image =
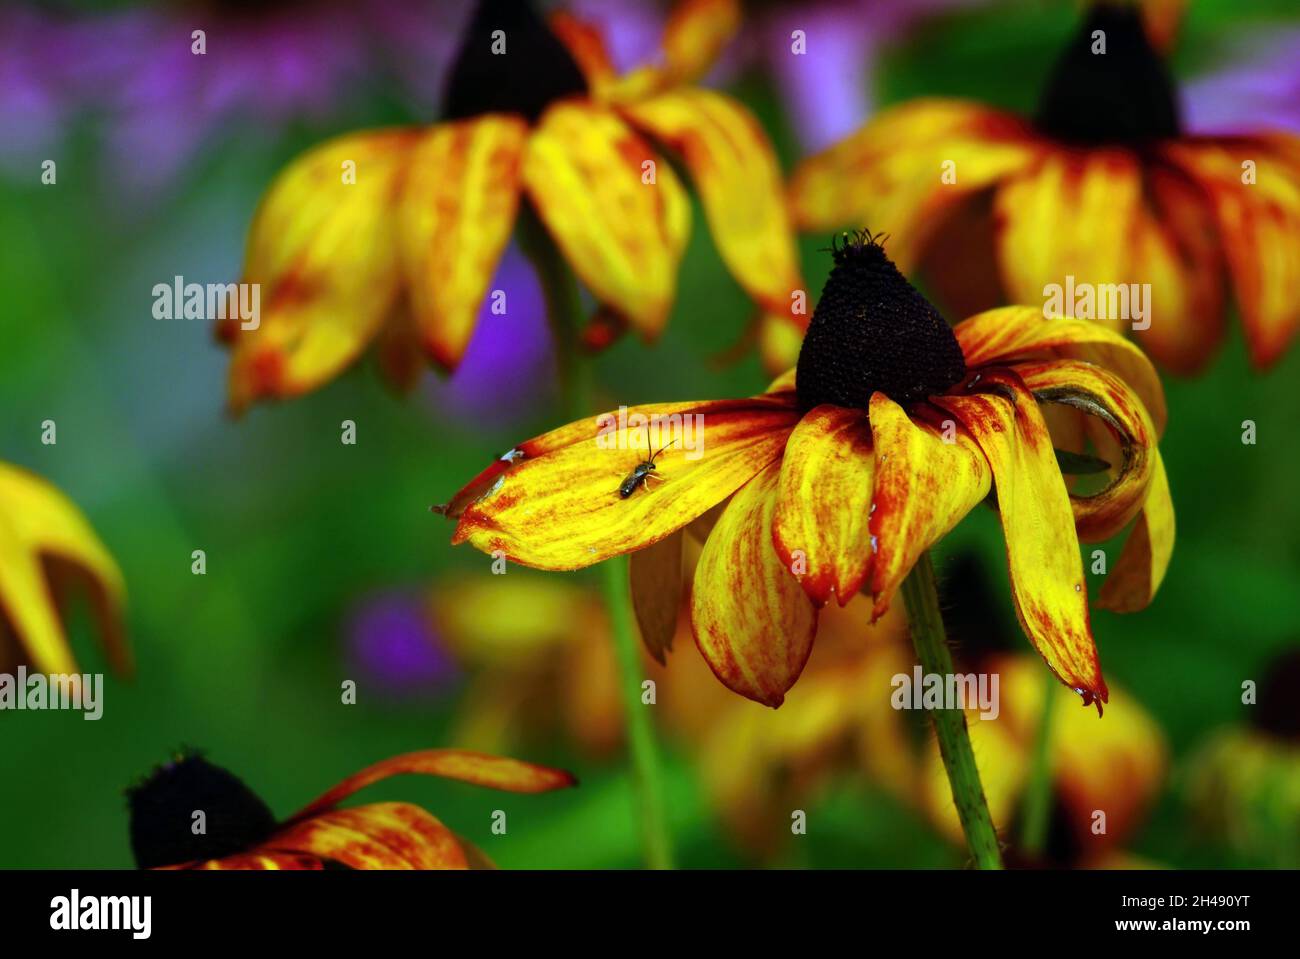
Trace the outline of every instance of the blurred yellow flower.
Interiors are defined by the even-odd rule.
[[[263,200],[250,230],[243,279],[261,287],[259,323],[222,322],[218,331],[233,347],[228,399],[237,412],[259,398],[298,396],[330,380],[376,339],[386,373],[401,383],[413,381],[421,351],[445,370],[455,369],[466,347],[495,269],[521,211],[521,198],[603,309],[591,340],[596,341],[627,325],[652,341],[664,326],[675,296],[677,269],[689,233],[690,203],[673,167],[651,141],[674,152],[694,180],[723,262],[760,308],[763,350],[774,369],[791,362],[807,319],[793,312],[793,293],[802,287],[779,167],[765,134],[743,106],[725,95],[693,86],[737,24],[735,2],[691,0],[680,4],[665,28],[663,62],[620,77],[614,73],[596,30],[562,13],[547,28],[523,1],[485,0],[478,5],[446,90],[444,120],[433,126],[350,133],[308,151],[283,171]]]
[[[19,665],[29,665],[44,673],[71,674],[79,671],[67,639],[59,606],[70,588],[87,589],[111,666],[123,674],[132,672],[132,657],[121,620],[126,588],[117,564],[73,503],[48,482],[21,468],[0,462],[0,613],[0,672],[8,672]]]
[[[961,316],[1002,303],[1037,303],[1060,298],[1060,313],[1131,327],[1146,350],[1175,373],[1198,372],[1222,343],[1226,330],[1225,295],[1235,295],[1252,361],[1264,368],[1280,358],[1300,323],[1300,140],[1283,132],[1231,137],[1187,134],[1181,129],[1176,89],[1147,32],[1167,41],[1182,4],[1099,2],[1092,7],[1054,69],[1033,121],[973,102],[935,98],[917,99],[884,111],[851,136],[803,163],[791,178],[791,205],[799,227],[812,231],[865,222],[892,235],[891,249],[904,272],[921,271],[941,302]]]

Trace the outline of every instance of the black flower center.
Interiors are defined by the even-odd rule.
[[[1277,657],[1269,666],[1259,686],[1257,704],[1252,713],[1256,727],[1279,739],[1300,742],[1300,649],[1293,649]]]
[[[965,375],[964,357],[953,332],[935,308],[901,275],[877,240],[867,233],[845,235],[832,249],[835,264],[821,294],[800,351],[796,379],[799,402],[805,411],[823,403],[866,410],[872,394],[879,390],[903,405],[946,391]]]
[[[463,37],[444,95],[444,119],[461,119],[494,112],[513,113],[535,122],[552,101],[587,91],[586,80],[568,51],[526,0],[480,0]]]
[[[276,819],[267,805],[238,778],[195,753],[188,752],[156,768],[145,781],[127,790],[132,851],[138,867],[143,869],[225,857],[248,849],[267,839],[275,829]]]
[[[1179,112],[1175,85],[1160,55],[1151,45],[1136,5],[1102,3],[1095,5],[1054,66],[1037,111],[1034,123],[1041,132],[1055,139],[1078,144],[1140,144],[1154,140],[1176,138],[1180,131]]]

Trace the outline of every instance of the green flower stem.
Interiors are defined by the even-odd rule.
[[[627,558],[619,555],[601,564],[603,598],[607,608],[619,671],[625,714],[625,725],[646,865],[653,869],[673,868],[672,844],[666,820],[660,758],[649,707],[641,701],[644,674],[632,621]],[[555,343],[559,379],[567,417],[573,421],[591,414],[589,364],[583,363],[579,340],[583,311],[576,281],[533,213],[526,210],[521,215],[519,233],[521,245],[535,266],[543,291]]]
[[[985,799],[968,732],[963,709],[937,709],[931,714],[956,809],[976,867],[982,869],[1001,869],[1002,863],[999,842]],[[946,677],[954,673],[954,667],[941,618],[933,566],[928,551],[920,557],[903,583],[902,590],[914,646],[924,672]]]
[[[659,753],[649,707],[642,702],[642,684],[644,677],[636,636],[632,626],[632,614],[628,581],[628,562],[626,556],[616,556],[602,563],[604,597],[611,622],[611,629],[620,675],[625,712],[626,733],[633,766],[634,785],[637,796],[646,865],[652,869],[673,869],[673,851],[666,818]]]
[[[1021,843],[1026,855],[1035,859],[1045,847],[1051,811],[1052,782],[1050,756],[1050,745],[1055,696],[1059,682],[1050,671],[1046,671],[1043,699],[1023,809]]]

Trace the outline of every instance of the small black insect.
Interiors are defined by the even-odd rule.
[[[657,456],[677,441],[673,441],[653,453],[648,460],[638,463],[631,472],[622,481],[618,490],[620,497],[626,499],[633,495],[640,486],[647,483],[652,477],[661,481],[663,479],[655,473]],[[649,433],[647,429],[647,448],[649,448]]]

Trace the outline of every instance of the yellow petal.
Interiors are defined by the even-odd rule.
[[[511,233],[518,206],[521,164],[528,126],[521,117],[488,114],[476,118],[435,126],[414,146],[400,206],[400,245],[411,305],[426,351],[445,369],[454,369],[468,344],[480,306]]]
[[[507,758],[454,749],[435,749],[404,754],[376,763],[345,779],[292,817],[293,822],[304,820],[324,810],[331,809],[344,799],[369,785],[396,775],[417,774],[437,776],[491,788],[520,793],[537,793],[575,785],[576,781],[572,775],[564,771]]]
[[[867,525],[872,494],[873,458],[870,428],[864,411],[824,405],[807,412],[789,438],[781,465],[773,523],[773,543],[784,564],[801,584],[811,600],[820,607],[834,594],[843,606],[857,593],[868,575],[872,560]]]
[[[1175,519],[1167,475],[1158,449],[1153,449],[1154,466],[1146,500],[1116,562],[1111,569],[1100,592],[1098,602],[1101,607],[1117,612],[1135,612],[1148,606],[1163,580],[1172,556],[1175,537]]]
[[[547,110],[527,146],[523,173],[525,185],[540,216],[572,268],[597,299],[626,318],[644,337],[653,338],[663,327],[675,296],[677,269],[689,230],[689,206],[682,186],[670,166],[659,158],[650,145],[612,112],[590,104],[565,101]],[[654,163],[654,182],[646,182],[650,168],[644,165]]]
[[[613,556],[645,548],[681,528],[732,493],[779,456],[799,414],[787,401],[764,398],[628,408],[625,415],[610,413],[585,421],[577,433],[569,426],[558,432],[569,444],[534,457],[526,455],[499,474],[487,491],[464,509],[452,543],[468,542],[488,555],[499,552],[511,561],[548,570],[579,569]],[[638,464],[648,460],[647,443],[657,448],[676,440],[656,458],[655,474],[627,497],[620,496],[620,486]],[[645,424],[651,416],[662,426],[649,430],[660,435],[648,440]],[[553,442],[544,436],[537,445]]]
[[[879,391],[870,400],[870,420],[876,453],[876,472],[870,520],[870,527],[875,554],[870,587],[875,600],[873,618],[880,618],[890,606],[893,595],[922,553],[945,535],[989,493],[992,476],[988,462],[977,443],[959,422],[939,417],[912,419],[899,405]]]
[[[1300,301],[1294,293],[1300,286],[1300,152],[1300,140],[1280,135],[1274,138],[1204,139],[1167,144],[1164,151],[1208,192],[1244,325],[1251,359],[1257,367],[1267,368],[1281,356],[1300,325]],[[1247,161],[1251,164],[1255,182],[1245,183]]]
[[[583,74],[594,97],[599,98],[603,96],[606,89],[616,78],[616,71],[600,31],[595,25],[565,10],[556,10],[548,18],[548,26],[568,51]]]
[[[1097,323],[1069,318],[1046,319],[1038,307],[1008,306],[979,313],[953,328],[969,368],[1007,363],[1019,359],[1045,355],[1084,360],[1095,363],[1115,373],[1140,397],[1156,428],[1157,436],[1162,435],[1167,416],[1163,390],[1154,367],[1142,351],[1129,340]]]
[[[741,19],[739,0],[679,0],[666,22],[663,40],[664,53],[669,77],[679,83],[688,83],[700,77],[711,67],[721,50],[739,28]]]
[[[1112,463],[1117,472],[1104,489],[1087,496],[1071,495],[1077,534],[1083,542],[1099,542],[1116,535],[1131,521],[1146,501],[1154,469],[1156,446],[1154,427],[1136,395],[1117,377],[1098,366],[1074,360],[1051,360],[1019,364],[1013,367],[1040,402],[1065,404],[1100,419],[1115,437],[1122,462]]]
[[[642,640],[648,652],[661,664],[665,663],[665,652],[671,651],[672,641],[677,628],[683,581],[682,565],[683,533],[679,531],[644,549],[633,552],[628,559],[632,601]]]
[[[1041,150],[1033,141],[1026,124],[1017,117],[970,102],[935,98],[914,100],[880,113],[855,134],[803,162],[792,175],[789,192],[791,207],[798,226],[805,231],[851,227],[889,233],[889,255],[903,272],[912,272],[943,213],[968,197],[1032,163]]]
[[[1035,169],[1004,183],[997,192],[994,215],[999,223],[998,256],[1008,301],[1018,303],[1050,302],[1048,289],[1059,290],[1060,302],[1050,306],[1057,315],[1078,316],[1126,333],[1136,330],[1161,361],[1182,373],[1197,371],[1221,343],[1225,331],[1220,258],[1202,199],[1188,181],[1174,171],[1144,163],[1137,154],[1125,149],[1097,149],[1085,152],[1051,151]],[[1130,299],[1133,288],[1144,297],[1143,316]]]
[[[395,869],[468,869],[466,857],[453,833],[437,819],[420,807],[404,803],[379,803],[346,810],[333,809],[296,821],[266,841],[262,846],[267,850],[311,855],[355,869],[368,870]]]
[[[229,379],[231,407],[238,411],[259,398],[296,396],[323,384],[345,368],[370,342],[395,303],[401,283],[395,224],[401,182],[418,132],[410,130],[391,130],[343,136],[308,151],[281,173],[264,198],[251,226],[243,280],[260,286],[260,322],[256,329],[241,329],[238,322],[227,322],[222,328],[232,343],[233,355]]]
[[[784,203],[780,171],[772,147],[761,127],[742,105],[719,93],[696,88],[682,88],[624,106],[623,111],[637,126],[678,151],[701,197],[710,229],[725,264],[746,292],[768,313],[788,314],[792,306],[792,293],[805,287],[799,275],[792,231]]]
[[[236,855],[214,860],[181,866],[159,867],[163,869],[189,868],[210,871],[248,870],[253,871],[319,871],[325,869],[322,860],[309,854],[262,852]]]
[[[777,707],[800,674],[812,648],[817,619],[816,609],[780,558],[772,542],[772,524],[780,466],[773,464],[738,491],[711,534],[701,555],[692,589],[691,610],[692,629],[699,649],[719,680],[733,691],[768,706]]]
[[[989,372],[985,384],[1006,393],[935,397],[932,401],[950,411],[974,436],[992,469],[1007,550],[1013,597],[1022,628],[1059,679],[1083,695],[1085,705],[1096,701],[1099,711],[1108,695],[1091,632],[1083,570],[1069,497],[1057,464],[1050,436],[1033,396],[1013,372]]]
[[[74,504],[52,485],[24,469],[0,463],[0,606],[18,642],[20,660],[45,673],[78,673],[55,603],[49,573],[69,573],[88,586],[111,665],[123,673],[131,670],[131,655],[121,623],[126,588],[118,566]]]

